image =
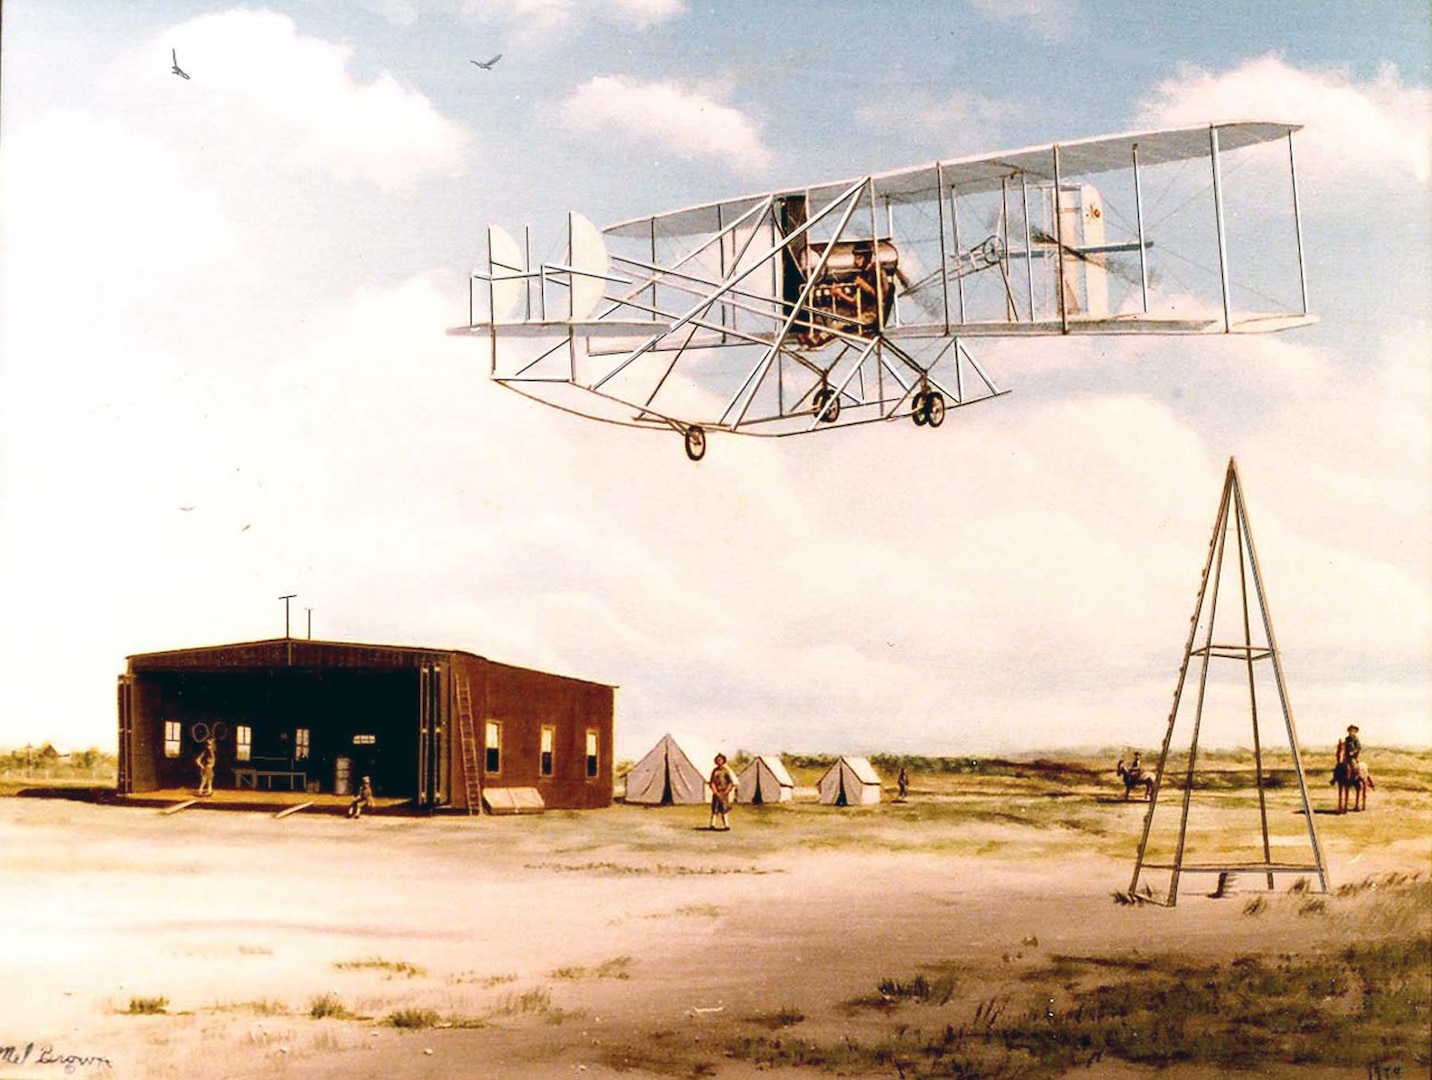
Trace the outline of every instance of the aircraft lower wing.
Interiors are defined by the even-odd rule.
[[[904,415],[933,428],[949,409],[1002,394],[961,343],[988,337],[1123,335],[1225,335],[1275,332],[1311,324],[1292,142],[1296,124],[1250,121],[1122,134],[944,161],[832,183],[753,194],[624,221],[600,230],[578,214],[568,215],[564,260],[531,262],[531,240],[490,227],[486,265],[471,275],[469,323],[450,332],[484,341],[495,381],[565,409],[618,423],[761,434],[814,430]]]

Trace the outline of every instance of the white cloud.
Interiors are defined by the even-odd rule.
[[[703,158],[720,160],[738,173],[754,173],[767,167],[773,156],[763,142],[760,125],[738,110],[714,99],[705,91],[670,82],[643,83],[621,76],[597,76],[576,89],[563,105],[564,122],[572,130],[582,132],[615,130],[637,139],[658,144],[663,150],[688,159]]]
[[[135,134],[113,119],[77,111],[55,111],[8,128],[0,175],[4,196],[0,214],[5,242],[0,257],[0,280],[9,327],[40,317],[64,318],[66,312],[96,324],[120,317],[131,317],[188,280],[200,265],[216,266],[233,257],[239,245],[238,234],[211,193],[198,186],[189,162],[159,141]],[[49,308],[59,298],[59,311]]]
[[[412,5],[404,0],[359,0],[361,6],[397,26],[411,26],[419,17],[419,13]]]
[[[143,52],[118,64],[110,76],[107,107],[137,128],[158,133],[217,168],[236,169],[244,174],[291,170],[374,184],[388,191],[407,191],[426,176],[459,174],[464,166],[465,132],[441,116],[421,92],[401,85],[386,71],[364,84],[348,71],[352,55],[349,48],[299,34],[289,17],[267,11],[234,10],[192,19],[157,36]],[[191,80],[181,82],[168,71],[172,47]]]
[[[916,138],[934,154],[945,157],[986,152],[1000,143],[1000,126],[1016,112],[1013,105],[957,90],[938,96],[925,88],[912,88],[902,96],[900,109],[893,112],[888,101],[872,103],[857,110],[856,119],[863,126],[874,131],[903,130]]]
[[[983,16],[997,20],[1024,24],[1044,40],[1055,42],[1066,40],[1078,25],[1079,9],[1076,0],[969,0],[971,7]]]
[[[1306,129],[1299,137],[1299,159],[1308,167],[1326,175],[1393,186],[1412,180],[1426,185],[1432,170],[1432,94],[1427,87],[1404,84],[1395,66],[1385,66],[1373,80],[1359,81],[1344,69],[1304,70],[1292,66],[1278,55],[1266,55],[1219,73],[1190,67],[1158,85],[1153,99],[1143,106],[1139,123],[1149,126],[1197,124],[1217,120],[1267,119],[1306,124]]]
[[[507,25],[523,39],[535,39],[558,33],[577,32],[594,21],[642,30],[683,14],[686,9],[685,0],[605,0],[601,3],[591,3],[586,0],[468,0],[464,10],[466,14]]]

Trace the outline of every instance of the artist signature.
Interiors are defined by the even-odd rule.
[[[30,1042],[22,1046],[17,1044],[0,1046],[0,1065],[50,1065],[62,1067],[65,1073],[71,1074],[80,1068],[99,1068],[112,1069],[112,1064],[108,1058],[98,1055],[86,1055],[60,1052],[50,1043]]]

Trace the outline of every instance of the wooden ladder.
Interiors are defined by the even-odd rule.
[[[479,756],[475,730],[470,687],[466,679],[459,677],[456,683],[456,700],[458,729],[468,813],[472,815],[479,814],[481,797],[479,777]]]

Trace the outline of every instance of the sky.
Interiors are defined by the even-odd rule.
[[[770,3],[679,0],[296,0],[262,6],[14,0],[0,34],[0,745],[114,746],[114,681],[130,653],[282,636],[285,594],[293,594],[293,632],[319,638],[447,647],[617,685],[617,756],[636,757],[667,730],[750,751],[983,754],[1077,747],[1156,747],[1162,737],[1226,465],[1237,456],[1297,726],[1304,747],[1324,754],[1350,722],[1370,746],[1432,743],[1432,252],[1428,5],[1284,2],[1163,5],[1082,0]],[[601,224],[709,200],[1055,140],[1236,118],[1298,122],[1299,187],[1314,325],[1271,336],[981,342],[977,358],[1010,395],[952,416],[936,436],[899,422],[782,441],[715,437],[696,466],[673,437],[594,424],[528,402],[488,382],[484,354],[445,330],[467,320],[467,273],[481,262],[488,222],[556,235],[569,208]],[[1247,743],[1236,724],[1214,737]]]

